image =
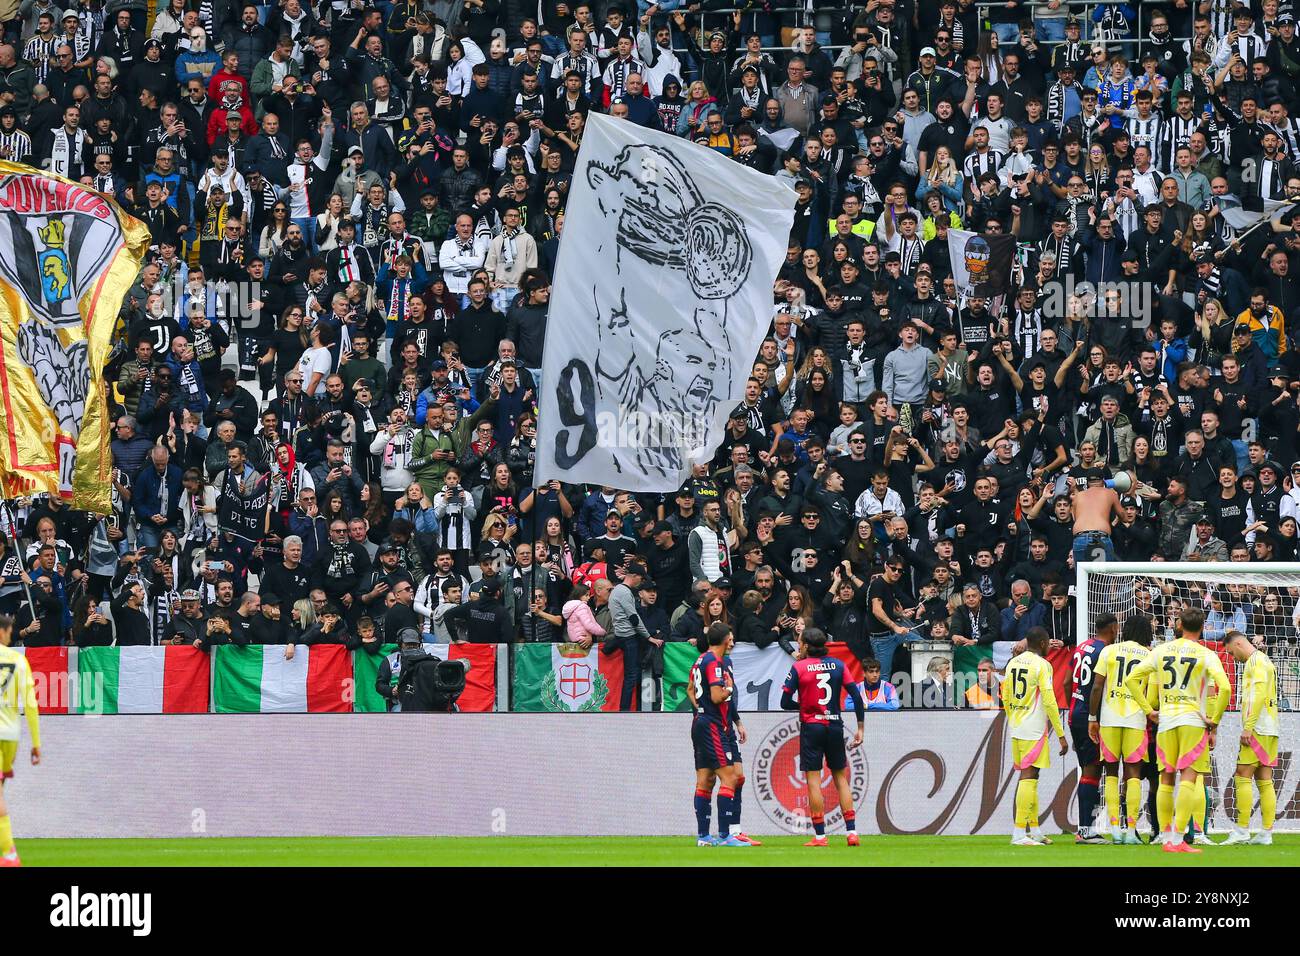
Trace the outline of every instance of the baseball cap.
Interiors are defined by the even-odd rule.
[[[281,598],[273,592],[264,592],[259,595],[263,606],[269,605],[274,606],[282,604]],[[195,592],[196,596],[197,599],[197,592]],[[184,594],[181,598],[184,599]]]
[[[363,148],[359,145],[353,145],[348,151],[348,155],[359,154],[364,154]]]
[[[70,8],[64,10],[61,16],[61,20],[74,19],[80,19],[78,11]]]
[[[1285,24],[1295,24],[1296,22],[1295,17],[1290,13],[1282,13],[1275,19],[1275,24],[1279,26]]]
[[[391,543],[383,543],[377,549],[376,556],[386,553],[399,553],[399,549]]]
[[[729,418],[733,420],[740,419],[747,419],[748,415],[746,410],[743,405],[737,405],[730,413]]]
[[[652,533],[656,535],[665,532],[673,532],[674,530],[673,525],[666,521],[657,521],[654,526]]]
[[[1195,523],[1198,524],[1207,524],[1213,526],[1214,522],[1210,516],[1206,514],[1202,514]]]
[[[201,596],[198,590],[194,589],[187,589],[182,592],[180,598],[183,601],[197,601],[201,600]],[[263,601],[266,602],[266,597],[263,595]]]
[[[928,388],[932,391],[946,391],[947,389],[946,382],[940,378],[935,378],[930,380]]]
[[[932,56],[932,57],[937,55],[935,49],[932,47],[927,46],[927,47],[922,48],[919,54],[920,57],[928,56]]]
[[[720,577],[712,582],[712,586],[721,590],[727,590],[732,589],[732,581],[727,577]]]
[[[400,644],[418,644],[422,643],[420,632],[416,629],[407,627],[400,630],[397,636],[397,642]]]
[[[437,359],[432,362],[431,367],[431,371],[445,371],[448,367],[446,361],[441,359]]]
[[[487,545],[480,549],[479,556],[480,563],[495,560],[496,548],[490,545]]]

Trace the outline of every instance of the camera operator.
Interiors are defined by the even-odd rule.
[[[430,653],[422,643],[419,631],[408,627],[398,634],[399,650],[387,656],[380,664],[376,679],[376,690],[388,702],[389,712],[457,712],[456,701],[465,688],[465,678],[470,666],[468,661],[446,661]]]

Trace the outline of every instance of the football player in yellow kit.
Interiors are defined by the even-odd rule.
[[[1096,663],[1090,702],[1089,735],[1099,746],[1106,773],[1105,788],[1105,803],[1113,843],[1141,844],[1135,828],[1141,807],[1141,786],[1143,765],[1148,752],[1148,718],[1123,683],[1130,670],[1150,655],[1152,638],[1151,619],[1141,614],[1131,614],[1124,623],[1121,641],[1105,646]],[[1124,783],[1124,822],[1121,826],[1120,779],[1121,771]]]
[[[1158,645],[1145,660],[1132,667],[1124,681],[1125,688],[1148,716],[1153,716],[1158,725],[1156,745],[1160,774],[1158,799],[1165,852],[1201,853],[1183,839],[1191,819],[1205,819],[1205,790],[1203,776],[1209,773],[1215,730],[1230,698],[1228,677],[1219,658],[1202,643],[1205,614],[1200,608],[1186,607],[1179,614],[1181,637]],[[1147,698],[1148,680],[1159,707],[1153,707]],[[1172,827],[1164,830],[1172,816]],[[1169,814],[1171,798],[1173,813]]]
[[[1033,627],[1026,634],[1027,650],[1009,660],[1001,687],[1003,706],[1011,732],[1013,764],[1021,776],[1016,789],[1013,846],[1039,846],[1049,843],[1039,829],[1038,780],[1040,770],[1050,766],[1050,752],[1047,746],[1049,729],[1054,730],[1059,741],[1060,755],[1067,753],[1068,747],[1052,683],[1052,667],[1045,659],[1049,642],[1048,632],[1043,627]]]
[[[0,614],[0,867],[15,867],[21,865],[13,840],[11,822],[4,796],[4,782],[13,776],[13,768],[18,749],[20,725],[19,704],[23,705],[31,739],[31,760],[34,765],[40,762],[39,714],[31,671],[25,655],[9,647],[13,631],[13,618]]]
[[[1225,646],[1236,661],[1245,665],[1238,690],[1243,726],[1235,776],[1236,817],[1229,835],[1222,845],[1246,843],[1271,846],[1273,826],[1276,814],[1276,797],[1272,774],[1277,765],[1279,731],[1276,667],[1264,651],[1256,647],[1243,632],[1232,631],[1227,634]],[[1252,836],[1248,830],[1253,808],[1252,781],[1258,790],[1262,829]]]

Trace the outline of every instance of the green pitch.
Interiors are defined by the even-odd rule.
[[[426,837],[110,839],[18,840],[25,866],[95,866],[481,866],[850,866],[855,861],[892,866],[1170,866],[1193,868],[1228,866],[1300,866],[1300,834],[1277,835],[1273,846],[1208,847],[1201,856],[1165,854],[1155,847],[1075,846],[1072,837],[1053,835],[1054,845],[1038,848],[1010,847],[1007,837],[864,837],[861,848],[847,848],[842,833],[836,833],[827,849],[803,848],[804,837],[764,838],[764,847],[743,849],[695,847],[693,838],[527,837],[455,838]]]

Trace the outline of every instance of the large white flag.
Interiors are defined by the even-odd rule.
[[[1277,222],[1281,222],[1285,214],[1295,206],[1294,202],[1278,200],[1264,199],[1263,209],[1258,211],[1250,211],[1240,207],[1221,208],[1221,214],[1224,222],[1238,232],[1244,232],[1267,218]]]
[[[669,491],[682,485],[692,463],[709,460],[720,443],[729,410],[743,398],[745,380],[773,313],[772,285],[786,253],[796,195],[789,186],[696,144],[593,113],[589,115],[571,186],[552,291],[544,357],[535,478],[538,484],[553,479],[601,484],[635,491]]]

